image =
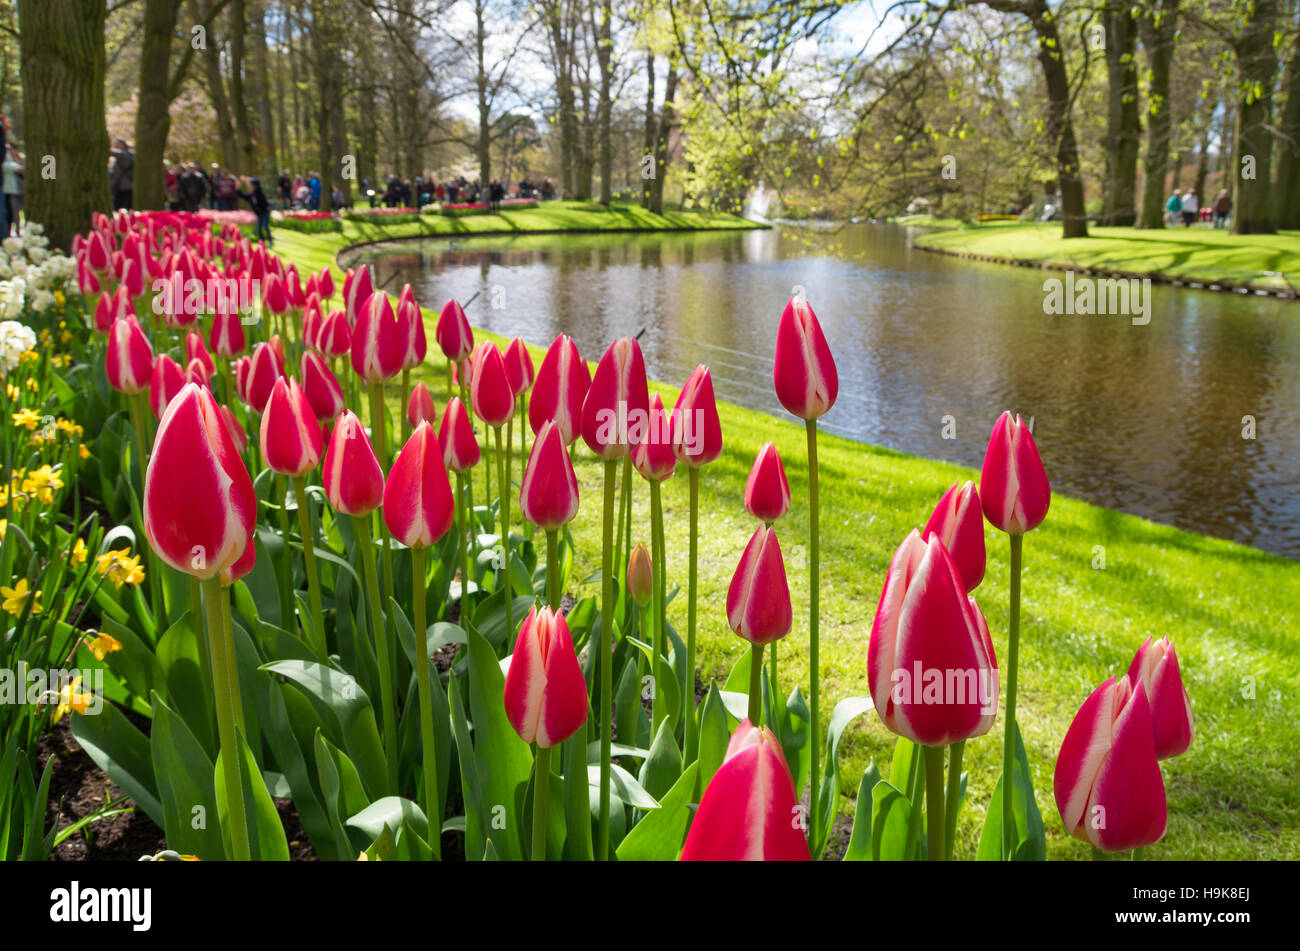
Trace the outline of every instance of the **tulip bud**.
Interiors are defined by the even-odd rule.
[[[623,338],[611,344],[600,361],[583,404],[581,420],[581,431],[584,440],[592,451],[606,460],[623,458],[639,439],[631,439],[634,426],[643,425],[648,420],[649,396],[643,359],[639,345],[633,338]]]
[[[254,350],[244,384],[245,400],[252,409],[259,413],[264,411],[275,383],[283,374],[282,366],[270,344],[264,342],[258,344]]]
[[[322,299],[327,300],[333,297],[335,286],[333,277],[330,268],[327,266],[321,270],[317,276],[317,285]]]
[[[114,322],[109,330],[106,352],[106,371],[107,379],[114,389],[127,394],[139,393],[149,386],[154,363],[153,351],[136,317],[132,315]]]
[[[345,410],[337,420],[326,450],[322,474],[322,481],[330,504],[339,513],[357,516],[367,515],[383,502],[384,476],[369,439],[356,416],[349,410]]]
[[[367,383],[382,383],[401,373],[405,342],[390,300],[382,291],[373,294],[358,313],[351,340],[351,361],[354,371]]]
[[[264,304],[271,313],[278,316],[287,312],[290,307],[288,288],[282,278],[277,273],[268,273],[265,278],[262,285],[262,294]]]
[[[335,310],[323,319],[316,337],[315,344],[319,351],[329,357],[340,357],[349,354],[351,346],[351,332],[346,313],[341,310]]]
[[[247,435],[228,406],[220,406],[221,414],[238,452],[242,455],[247,447]]]
[[[256,545],[251,539],[241,556],[228,569],[224,569],[220,574],[220,580],[222,585],[227,587],[251,572],[255,565],[255,553]]]
[[[760,449],[747,479],[744,498],[746,510],[753,516],[766,523],[773,523],[785,515],[789,510],[791,502],[791,493],[780,456],[774,444],[769,441]]]
[[[775,529],[762,525],[755,532],[744,550],[729,587],[727,598],[727,620],[735,632],[753,644],[766,644],[784,637],[792,628],[792,610],[785,568]]]
[[[96,307],[93,320],[95,329],[100,332],[107,333],[116,317],[114,310],[114,298],[105,292],[100,295]]]
[[[987,733],[996,718],[998,690],[997,667],[986,623],[972,598],[968,597],[958,568],[938,537],[932,535],[925,541],[914,529],[898,548],[890,564],[871,633],[868,654],[868,676],[875,708],[889,730],[924,746],[943,746]]]
[[[249,402],[247,392],[247,381],[251,364],[251,358],[245,355],[237,358],[233,365],[236,395],[246,406]]]
[[[722,763],[704,791],[682,851],[681,861],[811,861],[806,838],[792,818],[799,809],[792,776],[779,741],[767,727],[756,727],[745,718],[732,737]]]
[[[585,680],[578,662],[567,623],[562,615],[554,614],[548,606],[539,609],[534,606],[522,623],[504,684],[504,704],[508,719],[525,743],[536,742],[539,748],[552,748],[575,735],[586,723],[589,707]]]
[[[350,328],[355,326],[360,313],[374,292],[373,285],[369,268],[364,265],[354,272],[349,272],[344,286],[345,313]]]
[[[152,548],[166,564],[199,579],[214,578],[234,566],[252,544],[257,505],[251,480],[211,392],[191,382],[168,404],[157,431],[146,473],[142,514],[146,536]]]
[[[678,397],[672,416],[673,449],[679,462],[697,468],[715,460],[722,452],[722,439],[720,423],[709,368],[701,364],[695,368]]]
[[[513,393],[517,397],[530,388],[534,379],[534,370],[530,354],[521,337],[515,337],[510,342],[505,352],[504,356],[507,375]]]
[[[548,421],[533,442],[526,467],[520,493],[521,511],[527,520],[547,531],[559,529],[576,515],[579,508],[579,491],[576,477],[558,426]]]
[[[303,310],[302,325],[302,341],[306,348],[318,351],[318,338],[324,317],[320,309],[318,298],[313,296],[305,306]]]
[[[471,399],[475,414],[489,426],[494,427],[504,426],[514,411],[514,396],[507,377],[504,361],[500,352],[493,343],[487,342],[473,364],[471,383]]]
[[[410,285],[405,284],[401,293],[396,311],[397,320],[401,329],[401,336],[403,343],[403,352],[402,369],[409,370],[419,367],[423,362],[427,352],[427,345],[424,328],[423,317],[418,304],[414,300],[413,292]]]
[[[407,419],[413,429],[422,421],[428,422],[436,427],[438,420],[437,410],[433,399],[428,389],[423,382],[417,382],[412,390],[407,409]]]
[[[383,517],[393,537],[409,548],[425,548],[434,544],[445,535],[454,521],[455,509],[446,467],[435,432],[428,422],[420,421],[392,466],[384,490]]]
[[[961,485],[955,484],[944,493],[921,534],[924,540],[933,534],[939,538],[957,566],[967,591],[973,591],[983,579],[986,563],[982,509],[980,499],[972,482],[968,481]]]
[[[319,425],[311,406],[299,384],[291,378],[281,377],[276,380],[261,419],[260,442],[263,459],[273,471],[294,478],[302,476],[313,469],[320,460],[323,447],[323,439]]]
[[[279,372],[281,376],[286,375],[286,360],[283,342],[278,334],[273,334],[267,342],[270,349],[275,359]]]
[[[567,446],[572,444],[580,434],[582,409],[591,381],[590,369],[580,356],[576,345],[570,337],[562,334],[557,336],[549,348],[537,373],[529,402],[529,420],[532,431],[537,435],[546,421],[553,420],[559,429]]]
[[[1143,683],[1111,677],[1089,696],[1067,730],[1054,770],[1054,795],[1066,831],[1105,852],[1122,852],[1149,845],[1163,837],[1167,819],[1166,795],[1155,749],[1152,714]]]
[[[774,360],[773,379],[778,399],[791,414],[806,420],[815,420],[830,410],[838,396],[838,378],[835,363],[819,322],[809,303],[801,298],[792,298],[786,305],[779,324]]]
[[[300,373],[302,381],[302,388],[317,420],[322,421],[332,421],[345,409],[345,402],[341,387],[325,361],[319,354],[309,351],[304,351],[300,363]]]
[[[229,360],[244,352],[246,344],[241,318],[238,313],[218,313],[214,315],[209,337],[209,342],[213,351],[223,358]]]
[[[447,468],[455,472],[465,472],[473,468],[480,461],[480,449],[467,413],[463,404],[458,397],[453,397],[448,403],[441,422],[438,435]]]
[[[662,481],[672,476],[677,460],[674,450],[672,435],[673,418],[665,410],[660,395],[656,393],[652,398],[647,425],[643,437],[632,449],[632,463],[640,475],[648,481]]]
[[[203,366],[206,377],[210,378],[215,371],[215,365],[204,343],[202,335],[194,330],[190,330],[186,337],[186,355],[187,361],[199,360]]]
[[[633,549],[629,557],[626,576],[627,592],[637,605],[643,608],[650,602],[653,594],[653,569],[650,554],[642,543],[638,543]]]
[[[194,382],[206,387],[210,385],[210,375],[202,360],[198,358],[194,358],[189,361],[184,370],[183,378],[185,382]]]
[[[138,260],[127,260],[124,265],[122,285],[133,298],[140,297],[144,292],[144,273]]]
[[[1149,636],[1136,654],[1127,674],[1131,686],[1136,687],[1139,682],[1144,686],[1153,717],[1155,747],[1157,759],[1164,759],[1180,755],[1190,747],[1193,737],[1193,720],[1188,696],[1181,679],[1178,661],[1172,644],[1166,637],[1153,641]]]
[[[983,464],[979,492],[984,513],[991,524],[1009,534],[1023,534],[1037,527],[1045,519],[1050,503],[1050,486],[1030,429],[1017,414],[1013,419],[1010,412],[1004,412],[994,425]]]
[[[169,402],[178,394],[186,384],[185,373],[177,363],[168,354],[160,354],[155,361],[150,377],[150,406],[155,417],[160,419]]]
[[[463,360],[472,352],[474,343],[473,334],[464,311],[460,304],[452,298],[443,306],[436,328],[435,336],[440,348],[448,360],[456,362]]]

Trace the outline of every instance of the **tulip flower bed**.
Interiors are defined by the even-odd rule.
[[[774,399],[803,427],[715,403],[708,368],[697,367],[680,391],[649,383],[636,341],[613,341],[593,369],[564,334],[543,351],[475,334],[461,305],[448,300],[430,327],[409,286],[392,301],[362,267],[339,281],[306,237],[279,259],[228,227],[218,236],[153,216],[119,214],[77,240],[75,271],[93,320],[69,335],[67,360],[87,384],[60,397],[93,438],[96,477],[83,470],[3,541],[7,607],[26,624],[51,622],[104,702],[78,683],[23,711],[28,738],[63,711],[83,748],[165,833],[169,850],[202,858],[288,858],[275,800],[289,797],[319,858],[803,859],[836,853],[850,859],[1034,858],[1096,854],[1224,854],[1247,822],[1282,855],[1295,854],[1294,785],[1285,781],[1298,728],[1266,691],[1295,689],[1295,648],[1270,633],[1295,628],[1296,574],[1285,561],[1053,497],[1029,427],[1008,413],[994,421],[978,485],[961,470],[819,435],[817,419],[835,410],[838,386],[832,351],[807,300],[785,303],[773,363]],[[121,577],[129,596],[99,595],[73,616],[53,553],[80,545]],[[143,292],[146,274],[170,288],[233,280],[253,312],[162,307]],[[1223,778],[1227,796],[1259,794],[1250,818],[1198,794],[1249,731],[1255,765]],[[0,814],[22,830],[45,808],[35,782]],[[1271,670],[1252,706],[1237,680]],[[51,640],[24,637],[37,661],[52,667]],[[5,837],[35,858],[39,832]],[[1113,567],[1096,570],[1094,545],[1110,546]],[[1239,659],[1229,670],[1215,663],[1228,644]],[[122,711],[152,718],[147,737]]]
[[[273,212],[271,220],[275,228],[306,234],[315,234],[342,231],[341,220],[331,212]]]

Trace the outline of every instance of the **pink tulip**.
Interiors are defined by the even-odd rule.
[[[438,422],[437,408],[429,391],[423,382],[417,382],[412,390],[407,409],[407,419],[412,428],[416,427],[422,420],[436,426]]]
[[[1189,698],[1181,679],[1177,657],[1170,639],[1164,638],[1153,641],[1149,636],[1135,655],[1127,676],[1131,686],[1136,687],[1139,682],[1144,686],[1153,719],[1156,756],[1159,760],[1174,757],[1187,751],[1193,739],[1193,721]]]
[[[280,375],[285,375],[286,361],[284,348],[282,340],[278,334],[274,334],[269,339],[267,343],[275,359]]]
[[[439,440],[444,456],[444,461],[448,469],[455,472],[465,472],[473,468],[480,460],[480,449],[467,413],[463,404],[458,397],[452,397],[445,409],[438,433]]]
[[[320,460],[323,449],[323,437],[314,412],[304,392],[295,379],[280,376],[276,381],[261,418],[260,443],[263,459],[273,471],[294,478],[300,477],[313,470]]]
[[[471,381],[471,400],[475,414],[490,427],[503,427],[514,412],[514,395],[508,380],[504,361],[500,352],[493,343],[487,342],[473,365]]]
[[[155,361],[150,378],[150,405],[155,417],[160,419],[169,402],[178,394],[186,384],[185,374],[176,361],[166,354],[160,354]]]
[[[238,452],[242,455],[247,447],[247,435],[243,428],[236,419],[229,407],[224,405],[220,407],[221,414]]]
[[[642,425],[648,420],[649,398],[644,363],[639,344],[632,338],[622,338],[609,346],[598,365],[583,404],[581,423],[582,437],[592,451],[606,460],[623,458],[631,449],[634,441],[631,437],[638,422]]]
[[[317,420],[324,422],[334,420],[345,409],[345,402],[341,387],[334,375],[320,354],[304,350],[300,364],[300,372],[303,390]]]
[[[586,723],[589,707],[585,680],[578,662],[567,623],[562,615],[554,614],[549,607],[538,608],[534,606],[521,626],[504,684],[504,704],[508,719],[525,743],[536,742],[539,748],[551,748],[574,736]]]
[[[425,548],[433,545],[446,534],[455,519],[455,507],[444,459],[434,430],[428,422],[422,420],[416,427],[391,468],[383,493],[383,517],[393,537],[409,548]]]
[[[580,434],[582,409],[591,381],[590,369],[580,356],[576,345],[570,337],[562,334],[557,336],[549,348],[536,375],[529,402],[529,420],[532,431],[537,435],[547,420],[555,421],[567,446],[572,444]]]
[[[754,533],[744,551],[729,586],[726,605],[729,624],[737,634],[754,644],[762,645],[778,640],[788,634],[792,626],[792,609],[784,564],[775,529],[762,525]]]
[[[143,295],[145,286],[144,273],[139,260],[127,260],[124,266],[122,286],[126,288],[131,297],[135,298]]]
[[[778,399],[791,414],[806,420],[816,420],[830,410],[838,396],[838,376],[834,360],[817,317],[806,300],[793,297],[785,307],[778,329],[773,371],[773,380]]]
[[[341,310],[335,310],[325,317],[321,324],[315,341],[316,347],[321,353],[333,358],[347,355],[351,348],[351,332],[346,313]]]
[[[349,327],[354,327],[362,310],[374,292],[370,271],[367,266],[363,266],[354,272],[349,272],[344,285],[344,292],[345,311]]]
[[[251,358],[246,355],[237,358],[233,364],[236,395],[245,405],[249,404],[247,389],[247,381],[251,364]]]
[[[95,329],[100,332],[107,333],[116,317],[113,305],[113,297],[106,292],[101,294],[97,302],[93,320]]]
[[[440,348],[448,360],[455,362],[463,360],[473,351],[474,337],[464,310],[458,302],[451,298],[442,308],[436,328],[435,336]]]
[[[533,443],[526,466],[520,493],[521,512],[528,521],[547,531],[558,530],[575,516],[579,507],[579,493],[577,479],[560,431],[554,422],[547,421]]]
[[[246,401],[250,407],[259,413],[263,412],[277,379],[283,376],[282,365],[270,343],[264,342],[258,344],[254,350],[248,369],[244,386]]]
[[[103,273],[109,268],[111,258],[110,243],[100,231],[96,230],[89,235],[86,245],[86,258],[88,266],[95,272]]]
[[[722,452],[722,435],[709,367],[700,365],[691,373],[676,402],[672,416],[673,448],[678,461],[692,467],[700,467],[716,459]]]
[[[204,343],[202,335],[194,330],[190,330],[186,338],[186,355],[187,361],[199,360],[203,366],[207,377],[211,377],[215,371],[215,365]]]
[[[321,326],[324,320],[324,316],[321,312],[318,299],[313,296],[305,306],[303,310],[302,327],[302,339],[305,346],[310,349],[319,350],[318,339]]]
[[[382,291],[373,294],[358,313],[351,340],[351,361],[354,371],[368,383],[382,383],[401,373],[405,346],[405,342],[390,300]]]
[[[228,361],[244,352],[246,344],[241,318],[238,313],[218,313],[214,316],[209,338],[212,351]]]
[[[427,351],[427,346],[422,313],[414,298],[410,284],[405,284],[401,293],[396,311],[397,320],[401,328],[402,339],[404,343],[402,369],[409,370],[419,367],[424,361]]]
[[[317,285],[322,299],[327,300],[333,297],[335,286],[333,277],[330,268],[327,266],[321,270],[317,276]]]
[[[1050,486],[1031,431],[1019,416],[1004,412],[994,425],[986,453],[981,474],[979,493],[985,515],[991,524],[1009,534],[1023,534],[1037,527],[1045,519],[1050,503]]]
[[[645,428],[644,437],[632,448],[632,463],[640,475],[648,481],[662,481],[672,477],[677,462],[672,437],[673,418],[665,409],[660,395],[656,393],[651,400],[648,424]]]
[[[356,516],[366,515],[382,504],[384,489],[384,476],[369,439],[356,416],[349,410],[345,410],[337,420],[327,447],[322,472],[322,481],[329,503],[338,513]]]
[[[288,289],[283,279],[277,273],[268,273],[263,281],[262,288],[263,302],[269,311],[276,316],[282,315],[288,311],[291,303]]]
[[[167,565],[201,580],[216,577],[232,568],[252,545],[257,505],[251,480],[237,450],[226,423],[210,391],[191,382],[168,405],[159,424],[145,478],[143,510],[144,531],[152,548]]]
[[[210,375],[202,360],[196,357],[188,362],[184,370],[183,378],[185,382],[194,382],[206,387],[210,386]]]
[[[106,374],[111,387],[129,395],[139,393],[149,386],[154,362],[153,351],[136,317],[132,315],[113,323],[108,333],[106,352]]]
[[[517,398],[532,386],[534,378],[534,367],[527,347],[520,337],[514,337],[510,342],[505,352],[504,356],[507,373],[511,388]]]
[[[888,729],[923,746],[943,746],[984,734],[992,727],[997,711],[997,666],[986,622],[973,599],[968,597],[958,568],[938,537],[932,535],[924,541],[914,529],[899,547],[891,561],[873,625],[868,651],[868,676],[875,708]]]
[[[681,861],[811,861],[807,840],[793,820],[798,811],[794,782],[779,741],[767,727],[756,727],[747,719],[742,721],[731,739],[723,761],[703,793],[681,855]]]
[[[760,450],[750,471],[745,488],[745,508],[751,515],[768,524],[775,522],[788,512],[791,504],[791,493],[780,456],[774,444],[768,441]]]
[[[1163,837],[1167,819],[1166,795],[1155,748],[1151,708],[1143,684],[1110,677],[1089,696],[1068,728],[1054,770],[1054,794],[1066,831],[1106,852],[1122,852],[1149,845]]]
[[[955,484],[944,493],[921,534],[923,539],[933,534],[938,537],[956,564],[968,592],[974,590],[981,582],[984,576],[986,563],[982,508],[979,496],[972,482],[968,481],[961,485]]]
[[[251,572],[255,566],[256,550],[256,545],[250,541],[243,553],[228,569],[224,569],[220,574],[220,583],[224,586],[229,586]]]
[[[92,295],[101,291],[101,284],[95,273],[88,265],[83,254],[77,266],[77,287],[83,295]]]

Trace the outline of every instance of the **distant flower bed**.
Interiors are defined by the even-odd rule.
[[[451,217],[458,217],[490,213],[490,204],[484,202],[468,203],[448,203],[444,203],[426,206],[422,211],[423,214]],[[501,205],[503,209],[517,209],[537,206],[537,199],[523,199],[515,198],[502,200]]]
[[[239,226],[255,226],[257,220],[256,216],[251,210],[239,210],[223,211],[208,209],[202,209],[194,215],[199,219],[212,221],[220,224],[229,223]]]
[[[302,233],[320,233],[341,230],[341,221],[329,212],[296,211],[298,212],[277,212],[272,214],[272,223],[275,227]]]
[[[349,209],[342,214],[345,219],[360,221],[380,219],[389,224],[413,222],[418,220],[419,212],[415,207],[375,207]]]

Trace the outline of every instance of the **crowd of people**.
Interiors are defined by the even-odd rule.
[[[1204,206],[1200,205],[1195,188],[1190,188],[1180,195],[1176,190],[1170,196],[1165,206],[1167,223],[1172,227],[1181,222],[1184,227],[1190,227],[1198,221],[1204,222],[1212,220],[1214,229],[1222,229],[1226,227],[1232,210],[1232,199],[1228,189],[1221,189],[1213,203]]]
[[[417,175],[413,180],[404,180],[395,175],[390,175],[382,192],[373,189],[368,179],[362,180],[362,194],[367,197],[372,207],[377,203],[389,208],[413,207],[418,209],[430,204],[488,203],[495,212],[506,197],[511,197],[506,186],[494,178],[485,189],[478,180],[469,180],[462,176],[456,176],[442,181]],[[556,189],[548,177],[538,184],[525,179],[517,184],[512,197],[550,200],[556,197]]]

